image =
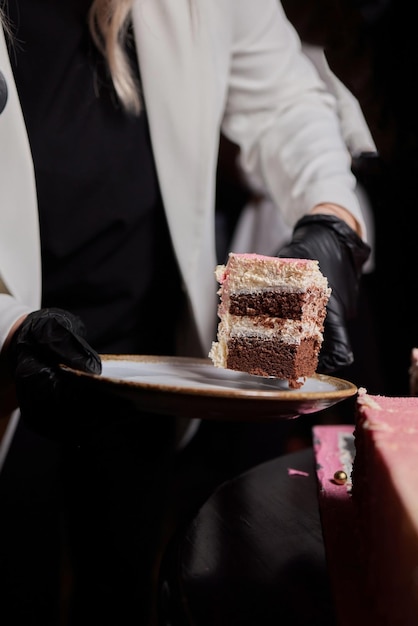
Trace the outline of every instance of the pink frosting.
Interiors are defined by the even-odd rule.
[[[338,485],[334,480],[334,472],[341,470],[350,473],[349,465],[350,453],[345,454],[343,442],[353,436],[353,425],[318,425],[313,427],[315,455],[319,488],[318,492],[322,526],[328,565],[335,601],[338,626],[370,626],[378,623],[370,610],[368,602],[363,593],[363,582],[360,576],[361,564],[357,549],[357,534],[355,526],[355,519],[350,492],[350,484]]]
[[[350,459],[345,458],[339,446],[339,441],[353,436],[354,427],[351,425],[329,425],[323,426],[317,425],[313,427],[314,443],[314,450],[317,463],[317,476],[322,492],[329,497],[347,500],[348,496],[347,488],[351,486],[351,472]],[[339,485],[334,480],[334,476],[335,472],[346,469],[345,464],[349,464],[347,471],[347,482],[346,486]]]
[[[393,397],[365,394],[360,391],[358,399],[359,410],[362,417],[370,423],[370,427],[383,433],[387,432],[391,433],[396,430],[397,434],[397,441],[404,433],[408,436],[412,434],[418,434],[418,397]]]

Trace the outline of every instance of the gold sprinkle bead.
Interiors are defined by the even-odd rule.
[[[339,470],[334,473],[334,481],[339,485],[344,485],[346,482],[348,477],[347,476],[346,472],[342,471],[343,470]]]

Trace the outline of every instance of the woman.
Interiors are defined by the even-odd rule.
[[[3,6],[11,36],[0,36],[0,68],[7,86],[7,102],[0,117],[0,285],[0,345],[3,362],[2,388],[16,389],[21,416],[0,477],[2,536],[8,539],[1,547],[2,587],[9,586],[10,612],[18,624],[27,611],[34,624],[57,624],[54,596],[62,530],[74,577],[71,617],[75,624],[148,624],[149,587],[170,456],[176,442],[173,421],[132,414],[130,409],[94,398],[87,411],[68,390],[57,366],[62,362],[95,372],[101,371],[99,353],[145,353],[207,356],[216,329],[215,180],[220,130],[241,149],[243,170],[262,179],[294,234],[291,244],[277,254],[317,257],[334,290],[327,317],[321,368],[330,372],[353,360],[345,324],[354,309],[358,278],[368,253],[364,223],[354,190],[349,155],[340,134],[334,102],[300,48],[300,42],[276,0],[177,0],[96,0],[90,5],[83,0],[10,0]],[[169,297],[170,315],[161,306]]]

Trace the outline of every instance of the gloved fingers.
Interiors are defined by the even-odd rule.
[[[358,275],[360,275],[363,266],[368,259],[371,253],[371,247],[343,220],[335,216],[317,214],[316,217],[320,218],[321,222],[329,227],[337,236],[341,244],[350,250],[353,265]],[[316,216],[307,216],[311,218]]]
[[[31,362],[35,367],[36,361],[43,362],[47,366],[56,366],[60,363],[91,373],[101,373],[101,361],[99,356],[84,339],[85,330],[81,320],[76,316],[59,309],[44,309],[29,315],[17,331],[12,341],[11,352],[11,360],[16,368],[19,361],[26,360],[26,369]]]
[[[16,366],[15,373],[15,378],[16,384],[22,379],[31,379],[38,378],[40,383],[42,380],[42,385],[51,387],[55,383],[57,376],[55,369],[49,365],[41,362],[38,358],[30,353],[25,354],[21,354]]]
[[[322,247],[327,239],[332,247],[334,254],[339,247],[350,254],[352,266],[358,277],[361,273],[362,267],[369,257],[371,252],[370,246],[365,242],[361,238],[345,221],[336,216],[319,214],[305,216],[299,220],[295,227],[292,240],[296,243],[301,242],[307,242],[308,249],[313,245],[319,244],[318,255],[322,255]],[[319,258],[317,256],[309,258]]]
[[[80,386],[67,379],[59,367],[61,363],[77,369],[96,374],[101,373],[101,361],[99,356],[89,345],[84,338],[85,332],[83,322],[76,316],[60,309],[42,309],[28,315],[13,336],[9,349],[10,366],[16,387],[16,393],[23,420],[33,430],[39,434],[55,439],[65,438],[72,441],[77,431],[77,425],[83,421],[83,416],[79,410],[83,405],[83,399],[79,394]]]
[[[48,323],[49,320],[54,319],[64,328],[84,338],[86,337],[86,331],[85,326],[80,317],[66,310],[55,307],[46,307],[33,313],[28,316],[33,321],[38,324],[42,324],[44,322]]]
[[[97,354],[84,339],[63,328],[57,320],[51,319],[44,325],[33,324],[33,326],[22,338],[18,338],[16,344],[16,351],[20,358],[24,358],[41,361],[45,361],[51,366],[55,366],[61,363],[73,368],[96,374],[101,373],[101,360]]]
[[[370,249],[347,224],[338,218],[331,216],[316,216],[307,216],[297,223],[291,243],[280,251],[280,256],[307,258],[318,260],[321,272],[327,277],[328,283],[332,290],[331,299],[338,298],[341,304],[341,321],[348,320],[356,315],[359,284],[358,263],[362,249],[365,253]],[[352,247],[358,246],[358,255],[353,251]],[[328,219],[322,224],[322,218],[331,218],[331,223]]]
[[[370,254],[370,247],[342,220],[335,216],[317,214],[303,217],[295,226],[291,242],[278,253],[282,256],[316,259],[322,272],[327,278],[331,293],[327,306],[327,313],[324,325],[324,338],[320,353],[317,371],[323,373],[331,373],[353,363],[353,355],[346,322],[356,315],[359,284],[362,266]]]
[[[351,346],[351,342],[345,324],[341,324],[340,317],[333,312],[329,310],[325,321],[324,330],[324,339],[320,351],[317,372],[324,374],[330,374],[352,364],[354,360],[354,357]]]

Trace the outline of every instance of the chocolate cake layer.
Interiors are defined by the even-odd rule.
[[[309,376],[316,369],[318,360],[317,354],[318,350],[318,341],[310,339],[304,339],[298,344],[292,344],[284,343],[278,340],[265,340],[248,336],[244,338],[234,337],[228,340],[227,368],[246,372],[254,375],[276,377],[282,379],[288,379],[292,381],[302,376]],[[293,386],[298,387],[301,385],[297,382]]]
[[[276,291],[257,291],[259,292],[247,293],[231,294],[229,301],[229,313],[232,315],[251,316],[264,315],[281,318],[296,319],[301,319],[304,305],[312,301],[314,297],[312,293],[290,293],[282,294]]]

